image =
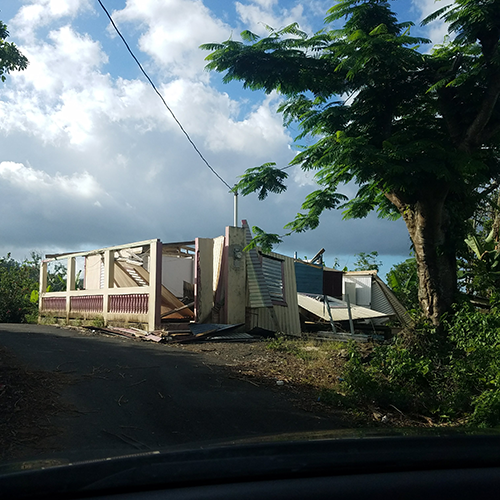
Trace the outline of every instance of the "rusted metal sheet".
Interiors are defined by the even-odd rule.
[[[42,311],[66,311],[66,297],[42,297]]]
[[[109,295],[109,313],[135,314],[148,314],[148,294],[126,294],[124,295]]]
[[[70,296],[70,312],[95,313],[102,313],[103,309],[103,295],[88,295],[84,296]]]

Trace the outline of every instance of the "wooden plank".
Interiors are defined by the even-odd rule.
[[[141,266],[127,263],[127,266],[136,271],[139,276],[149,285],[150,280],[150,276],[148,271]]]
[[[128,274],[124,268],[120,263],[115,261],[114,266],[114,280],[115,286],[120,287],[138,287],[138,285],[132,277]]]
[[[167,312],[162,314],[162,317],[166,317],[171,315],[172,314],[180,312],[184,310],[185,309],[190,308],[194,306],[194,302],[192,302],[188,304],[178,308],[168,311]]]
[[[184,308],[185,305],[166,288],[162,284],[161,293],[161,312],[162,318],[176,319],[187,318],[194,318],[194,312],[188,308]],[[183,309],[179,312],[174,313],[171,311],[176,309]]]

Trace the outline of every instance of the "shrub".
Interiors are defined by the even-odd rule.
[[[11,258],[9,253],[6,257],[0,258],[0,322],[14,323],[27,321],[27,317],[31,319],[37,314],[38,308],[38,304],[31,301],[32,291],[38,289],[38,269],[33,262],[25,261],[20,263]]]
[[[474,310],[470,305],[456,306],[454,313],[443,321],[442,332],[424,323],[417,325],[414,330],[398,337],[389,345],[377,346],[372,357],[363,361],[356,346],[350,346],[350,356],[344,370],[346,396],[353,397],[361,404],[369,402],[382,407],[396,406],[404,411],[431,417],[438,421],[463,421],[475,426],[486,427],[500,424],[500,315],[495,312],[485,313]]]
[[[493,390],[488,390],[483,392],[473,400],[474,411],[470,418],[470,423],[481,428],[492,427],[500,425],[500,389],[495,389]]]

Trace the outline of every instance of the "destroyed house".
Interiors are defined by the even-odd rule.
[[[257,328],[300,336],[300,326],[293,259],[276,253],[264,254],[256,249],[246,252],[242,251],[252,238],[248,226],[245,221],[243,228],[227,227],[224,235],[214,238],[197,238],[192,241],[165,244],[155,239],[83,252],[49,255],[41,262],[40,277],[39,310],[40,317],[48,316],[70,320],[94,320],[105,325],[138,325],[151,331],[168,328],[177,323],[211,323],[240,325],[248,331]],[[65,283],[61,290],[50,284],[56,266],[65,266]]]

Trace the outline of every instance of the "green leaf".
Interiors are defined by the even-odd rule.
[[[282,238],[278,234],[272,233],[267,233],[257,226],[253,226],[252,230],[255,235],[250,242],[244,249],[245,252],[254,248],[260,247],[264,253],[268,253],[272,251],[274,245],[282,243]]]
[[[283,182],[289,175],[282,170],[275,167],[276,163],[270,162],[258,167],[247,169],[245,174],[240,176],[240,180],[233,189],[239,192],[244,196],[257,192],[259,200],[264,200],[270,192],[278,194],[286,190],[286,186]]]
[[[253,33],[248,30],[245,30],[240,34],[243,40],[249,42],[254,42],[260,39],[261,38],[257,35]]]
[[[484,253],[484,249],[482,245],[478,239],[475,235],[469,235],[465,240],[465,242],[469,247],[475,253],[478,258],[479,260]]]

